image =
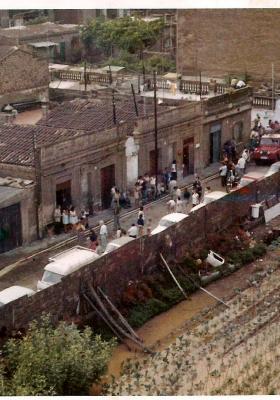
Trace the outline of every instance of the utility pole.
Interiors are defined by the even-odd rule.
[[[158,139],[157,120],[157,85],[156,76],[156,72],[155,70],[153,74],[154,86],[154,130],[155,136],[154,134],[155,144],[155,179],[156,187],[155,196],[157,199],[158,191]]]
[[[200,101],[201,101],[202,87],[201,74],[201,70],[199,73],[199,80],[200,78],[199,82],[200,86],[200,92],[199,90],[200,96]]]
[[[41,202],[41,178],[40,157],[40,149],[37,149],[36,140],[36,134],[37,133],[33,132],[32,139],[32,143],[34,158],[35,181],[35,200],[36,226],[36,230],[37,240],[41,239],[40,232],[40,222],[39,213]]]
[[[144,63],[142,63],[142,67],[143,77],[143,84],[145,84],[146,77],[145,76],[145,68]]]
[[[142,93],[141,92],[140,79],[140,74],[138,74],[138,94]]]
[[[84,90],[86,93],[87,89],[87,64],[85,60],[84,62]]]
[[[272,111],[274,111],[274,88],[275,84],[274,79],[274,63],[272,63]]]
[[[114,93],[114,89],[112,89],[112,99],[113,115],[113,121],[115,126],[117,124],[116,117],[116,111],[115,100]]]
[[[112,74],[111,67],[109,64],[109,81],[110,85],[112,85],[113,79],[112,78]]]
[[[131,87],[133,98],[135,110],[135,111],[137,118],[139,114],[138,113],[137,103],[136,101],[134,87],[132,83],[131,82]]]

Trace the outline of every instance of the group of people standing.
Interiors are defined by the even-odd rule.
[[[233,179],[237,176],[241,177],[245,174],[247,165],[250,161],[250,154],[249,149],[245,148],[240,156],[237,160],[237,162],[236,163],[236,158],[229,157],[227,153],[224,153],[224,157],[222,162],[222,166],[220,167],[219,172],[221,179],[221,184],[224,188],[225,187],[229,178]]]
[[[54,228],[56,234],[59,234],[63,228],[64,232],[67,233],[71,231],[75,231],[84,230],[88,227],[88,220],[89,212],[82,210],[79,216],[76,211],[74,206],[67,208],[61,209],[61,206],[56,206],[54,213],[54,219],[55,223]]]

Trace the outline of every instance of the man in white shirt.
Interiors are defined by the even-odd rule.
[[[138,231],[138,227],[133,223],[130,228],[129,228],[127,232],[129,236],[129,237],[136,238],[137,238]]]
[[[240,157],[236,166],[238,173],[242,176],[244,175],[245,171],[246,160],[242,157]]]
[[[176,203],[174,199],[170,199],[167,203],[169,210],[170,214],[171,213],[176,211]]]
[[[107,227],[104,222],[104,221],[101,220],[99,223],[100,227],[100,239],[102,252],[104,252],[107,246],[108,240],[108,231]]]

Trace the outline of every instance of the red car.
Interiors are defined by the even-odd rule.
[[[256,164],[258,165],[262,163],[263,162],[269,163],[273,163],[280,160],[280,134],[276,133],[278,134],[266,134],[262,136],[259,146],[254,150],[253,154],[253,158]]]

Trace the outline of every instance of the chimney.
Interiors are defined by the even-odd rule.
[[[48,115],[49,104],[47,98],[45,97],[43,97],[41,101],[42,115],[43,118],[47,119]]]

